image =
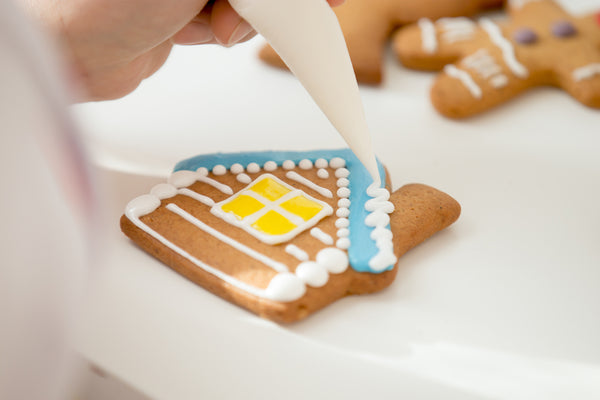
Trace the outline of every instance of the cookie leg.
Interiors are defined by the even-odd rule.
[[[596,108],[600,108],[600,59],[595,59],[577,67],[570,68],[569,71],[559,77],[560,85],[578,101],[590,107]]]
[[[461,211],[459,203],[450,196],[434,188],[420,184],[410,184],[404,186],[392,194],[390,200],[395,205],[395,210],[391,217],[391,229],[394,234],[394,253],[399,257],[437,232],[447,227],[457,220]]]

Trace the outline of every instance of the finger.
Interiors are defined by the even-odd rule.
[[[216,40],[220,43],[227,46],[233,45],[245,37],[253,31],[252,27],[235,12],[227,0],[217,0],[213,3],[211,18],[211,24]]]

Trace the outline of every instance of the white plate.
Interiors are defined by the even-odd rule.
[[[485,398],[600,398],[600,112],[583,107],[556,89],[537,89],[494,111],[466,121],[449,121],[436,114],[426,100],[432,75],[404,70],[389,56],[386,67],[387,78],[383,88],[361,88],[377,154],[389,168],[395,188],[406,182],[424,182],[448,192],[460,202],[464,212],[456,224],[403,256],[395,284],[378,294],[343,299],[297,324],[282,327],[260,319],[200,289],[131,244],[118,230],[118,219],[127,201],[146,191],[165,176],[176,161],[200,153],[272,149],[342,148],[343,143],[291,75],[264,66],[254,59],[258,41],[235,48],[176,49],[166,67],[134,93],[120,101],[77,106],[74,111],[84,125],[104,186],[109,236],[107,256],[96,279],[90,309],[81,334],[80,349],[86,357],[157,399],[270,398],[426,398],[462,399]]]

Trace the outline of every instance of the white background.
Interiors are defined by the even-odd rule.
[[[291,74],[265,66],[255,58],[261,39],[229,49],[214,46],[176,49],[163,69],[123,100],[74,106],[73,111],[83,128],[96,164],[106,206],[108,243],[105,259],[92,287],[90,310],[82,330],[79,348],[86,357],[152,397],[164,399],[283,398],[402,398],[564,398],[578,393],[579,398],[600,398],[600,112],[583,107],[559,89],[536,89],[489,113],[463,121],[451,121],[436,114],[426,96],[433,74],[405,70],[388,53],[383,86],[360,88],[376,151],[389,170],[395,189],[408,182],[422,182],[448,192],[460,202],[464,211],[457,223],[402,257],[395,283],[379,294],[343,299],[297,324],[282,327],[262,320],[196,287],[131,244],[118,230],[118,219],[128,200],[147,191],[166,176],[177,161],[201,153],[259,150],[303,150],[344,147],[344,143]]]

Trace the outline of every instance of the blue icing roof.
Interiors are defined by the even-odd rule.
[[[174,171],[185,170],[195,171],[202,166],[210,170],[217,165],[222,165],[229,169],[233,164],[238,163],[244,165],[254,162],[262,166],[268,161],[275,161],[279,167],[286,160],[292,160],[296,164],[305,158],[314,161],[320,158],[329,159],[336,157],[343,158],[346,162],[346,167],[350,173],[349,177],[350,201],[349,229],[350,233],[349,237],[351,245],[348,251],[349,260],[352,267],[355,271],[378,273],[383,271],[374,271],[369,266],[369,261],[378,251],[374,241],[369,237],[374,228],[366,226],[364,220],[369,213],[364,207],[366,201],[370,199],[366,192],[367,187],[374,182],[368,172],[350,149],[339,149],[335,150],[297,151],[275,151],[232,153],[218,153],[207,155],[200,155],[182,161],[176,164]],[[383,188],[386,180],[384,166],[377,160]],[[383,270],[392,270],[393,265]]]

